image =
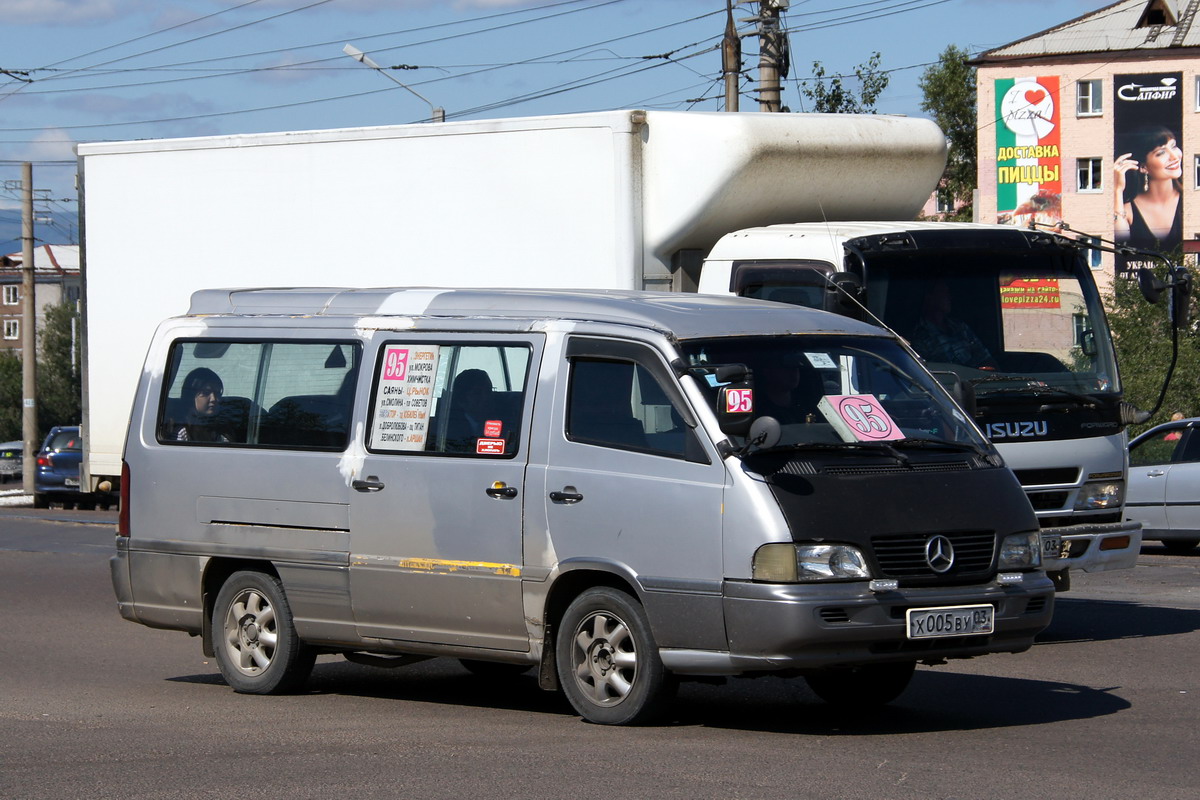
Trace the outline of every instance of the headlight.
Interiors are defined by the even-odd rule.
[[[1082,487],[1075,502],[1074,509],[1080,511],[1119,508],[1122,502],[1123,490],[1123,482],[1115,482],[1089,483]]]
[[[1005,537],[1001,544],[998,566],[999,571],[1019,569],[1033,569],[1041,566],[1041,540],[1040,535],[1037,531],[1027,533],[1015,534]]]
[[[871,577],[864,558],[859,548],[846,545],[801,545],[785,543],[762,545],[755,554],[752,567],[753,580],[774,583],[786,583],[849,579],[865,579]]]

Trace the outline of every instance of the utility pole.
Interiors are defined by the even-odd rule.
[[[26,161],[22,166],[22,251],[23,295],[22,320],[23,410],[22,417],[24,446],[23,493],[30,495],[34,494],[34,479],[36,471],[36,456],[39,449],[36,398],[36,325],[33,194],[32,164]]]
[[[777,112],[782,111],[780,81],[787,77],[789,64],[787,38],[780,26],[780,12],[788,10],[789,0],[760,0],[759,26],[760,46],[759,79],[759,101],[760,111],[769,112]]]
[[[741,44],[733,18],[732,7],[733,0],[726,0],[727,6],[727,23],[722,44],[722,69],[725,85],[725,112],[739,112],[739,97],[741,62]]]

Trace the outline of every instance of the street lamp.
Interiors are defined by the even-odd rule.
[[[404,83],[400,81],[373,60],[366,54],[355,46],[347,43],[343,48],[343,52],[362,64],[379,72],[429,105],[432,112],[432,121],[437,122],[445,122],[445,112],[443,108],[434,106],[429,100]]]

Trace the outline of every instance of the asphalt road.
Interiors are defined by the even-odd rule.
[[[477,678],[451,660],[434,660],[389,672],[322,656],[304,695],[280,697],[238,696],[226,687],[194,638],[126,623],[117,614],[107,572],[114,514],[0,508],[0,798],[297,798],[360,797],[841,798],[1196,798],[1193,780],[1200,736],[1200,555],[1179,558],[1147,545],[1136,570],[1077,577],[1072,591],[1059,597],[1054,622],[1031,652],[920,668],[910,689],[881,713],[850,718],[823,707],[799,680],[734,679],[722,686],[685,684],[669,724],[647,728],[609,728],[582,723],[560,697],[538,691],[531,675],[499,682]]]

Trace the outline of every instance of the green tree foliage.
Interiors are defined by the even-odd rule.
[[[1169,295],[1165,292],[1156,304],[1150,304],[1143,298],[1136,283],[1117,278],[1107,298],[1108,317],[1114,336],[1126,400],[1141,409],[1150,410],[1157,401],[1171,358],[1171,328],[1168,316]],[[1185,417],[1200,416],[1200,341],[1195,332],[1196,310],[1194,303],[1191,315],[1192,324],[1180,330],[1178,360],[1172,381],[1161,409],[1147,424],[1130,427],[1130,436],[1135,435],[1154,425],[1167,421],[1174,412],[1181,412]]]
[[[11,350],[0,350],[0,441],[4,442],[22,439],[22,366],[19,357]]]
[[[38,397],[38,444],[52,426],[78,424],[81,420],[81,378],[78,333],[81,323],[73,304],[64,303],[47,308],[43,326],[39,332]],[[23,371],[21,358],[12,351],[0,351],[0,442],[23,439]]]
[[[948,159],[942,187],[955,199],[958,212],[949,219],[970,221],[972,217],[971,199],[977,184],[976,91],[976,70],[967,63],[969,56],[966,50],[950,44],[940,56],[938,63],[926,69],[918,82],[924,96],[920,107],[930,115],[946,135],[949,147]]]
[[[842,76],[828,76],[821,62],[813,62],[813,78],[801,82],[801,93],[813,103],[812,111],[822,113],[875,113],[876,102],[889,83],[888,73],[879,70],[882,55],[876,51],[866,62],[856,67],[854,73],[858,86],[857,94],[842,81]]]

